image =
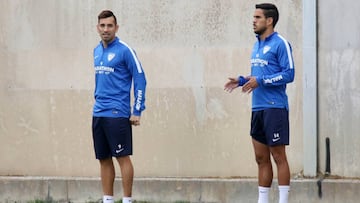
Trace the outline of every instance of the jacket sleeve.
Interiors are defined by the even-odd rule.
[[[134,103],[132,115],[141,116],[141,112],[146,109],[145,108],[145,103],[146,83],[146,78],[141,64],[136,55],[135,51],[130,48],[129,48],[127,52],[126,53],[127,64],[130,71],[132,75],[134,87]]]
[[[260,85],[265,86],[276,86],[283,85],[288,83],[293,82],[295,74],[294,63],[292,54],[292,50],[290,44],[286,41],[284,39],[284,43],[280,43],[278,47],[277,56],[278,61],[281,71],[277,73],[269,75],[264,75],[260,78],[257,78],[257,81]]]

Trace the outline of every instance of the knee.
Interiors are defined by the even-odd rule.
[[[272,156],[276,164],[279,165],[286,163],[287,163],[287,159],[285,154],[279,153],[273,153]]]
[[[125,165],[131,164],[131,161],[130,156],[126,156],[122,157],[118,157],[116,158],[118,162],[120,165],[120,166]]]
[[[271,161],[269,156],[259,155],[255,155],[255,160],[258,165],[272,164],[271,163]]]

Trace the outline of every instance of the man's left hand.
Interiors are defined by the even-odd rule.
[[[244,92],[251,93],[254,89],[258,87],[258,83],[257,82],[256,77],[248,76],[250,77],[247,77],[245,78],[249,81],[247,82],[243,85],[242,90]]]
[[[131,125],[137,126],[140,125],[140,116],[131,115],[130,120]]]

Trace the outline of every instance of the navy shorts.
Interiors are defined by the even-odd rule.
[[[125,156],[132,155],[132,127],[129,118],[120,118],[98,117],[93,117],[92,124],[93,140],[95,152],[96,159],[104,159],[112,157],[120,157]]]
[[[267,109],[259,111],[253,111],[251,119],[251,130],[250,135],[251,133],[252,138],[264,144],[269,146],[284,145],[289,145],[289,126],[288,109],[271,108],[273,109]]]

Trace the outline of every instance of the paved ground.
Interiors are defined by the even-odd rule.
[[[257,190],[257,186],[256,179],[227,179],[183,178],[136,178],[134,182],[133,197],[140,202],[145,202],[149,203],[162,202],[170,203],[171,202],[184,203],[188,202],[195,203],[237,203],[256,202]],[[0,176],[0,202],[3,203],[27,202],[37,200],[47,200],[47,202],[71,202],[75,203],[92,202],[98,202],[101,197],[101,187],[99,178],[49,177],[14,177]],[[360,180],[336,179],[325,179],[322,183],[322,198],[319,198],[318,191],[317,179],[293,179],[291,182],[290,202],[309,203],[325,202],[332,203],[355,203],[360,202]],[[277,202],[277,184],[275,180],[270,196],[272,202]],[[120,179],[117,179],[115,185],[117,191],[116,198],[120,200],[121,188]]]

